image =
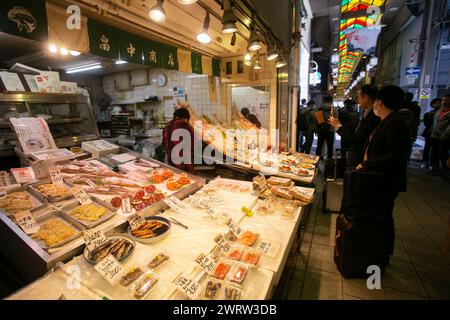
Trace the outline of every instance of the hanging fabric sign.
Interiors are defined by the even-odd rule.
[[[155,68],[162,68],[163,66],[162,58],[163,58],[162,50],[161,46],[157,43],[149,40],[145,40],[145,42],[143,46],[144,64],[148,65]]]
[[[216,59],[212,59],[212,68],[213,76],[215,76],[220,77],[221,75],[220,64],[220,60]]]
[[[375,54],[376,46],[378,37],[380,32],[381,32],[381,28],[363,28],[361,29],[349,29],[345,31],[345,33],[348,43],[348,51],[353,52],[357,51],[361,51],[365,55],[371,55]]]
[[[118,44],[119,48],[120,60],[121,60],[138,64],[143,64],[142,54],[143,50],[143,45],[144,39],[136,37],[128,33],[118,31]]]
[[[0,30],[6,33],[24,37],[30,39],[44,42],[48,41],[47,21],[47,17],[45,5],[45,0],[0,0]]]
[[[171,70],[178,70],[179,66],[178,61],[178,57],[177,48],[172,46],[166,45],[162,45],[162,52],[163,68]]]
[[[117,30],[108,26],[90,19],[88,21],[89,43],[90,52],[95,55],[106,57],[114,59],[119,59],[118,43],[117,39],[118,35]]]
[[[192,73],[191,56],[191,52],[186,50],[180,49],[178,49],[178,54],[179,70],[180,72],[191,73]]]
[[[192,52],[191,53],[191,59],[192,71],[193,73],[202,74],[202,55],[198,53]]]

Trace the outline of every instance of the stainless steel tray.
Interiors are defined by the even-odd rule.
[[[77,199],[62,208],[62,211],[78,222],[84,226],[89,229],[95,227],[100,224],[108,220],[113,217],[116,213],[117,209],[110,205],[105,202],[104,202],[99,199],[94,197],[90,197],[94,204],[102,207],[106,208],[107,212],[107,213],[96,221],[91,222],[82,220],[72,216],[70,213],[75,208],[80,206],[80,204]]]
[[[53,211],[41,217],[36,219],[36,222],[40,225],[50,220],[55,219],[60,219],[66,224],[75,229],[77,232],[75,235],[60,242],[54,245],[48,246],[42,241],[31,238],[43,249],[46,250],[62,246],[80,237],[84,228],[83,226],[69,215],[69,216],[65,213],[61,211]]]
[[[48,205],[48,200],[39,193],[37,195],[36,193],[28,189],[27,186],[24,186],[13,189],[9,190],[6,194],[6,195],[14,192],[18,192],[22,191],[25,192],[30,195],[33,201],[33,202],[37,205],[32,208],[29,209],[32,210],[38,210]],[[0,208],[0,210],[4,211],[5,213],[8,217],[12,217],[12,215],[4,210],[4,209]]]
[[[52,183],[51,179],[46,179],[30,185],[28,186],[31,191],[35,194],[38,194],[47,199],[49,200],[47,201],[54,203],[54,202],[58,202],[69,199],[75,197],[71,194],[66,196],[54,197],[48,196],[50,197],[46,197],[37,190],[36,187],[37,186],[45,184],[50,184]],[[64,183],[64,185],[70,193],[70,186],[66,183]]]

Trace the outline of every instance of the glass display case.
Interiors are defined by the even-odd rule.
[[[56,144],[60,148],[65,148],[80,144],[83,141],[98,139],[99,135],[94,115],[88,98],[82,95],[29,93],[23,94],[9,93],[7,94],[0,94],[0,156],[14,155],[14,147],[17,143],[15,135],[10,125],[9,119],[12,117],[41,117],[45,119],[48,124]]]

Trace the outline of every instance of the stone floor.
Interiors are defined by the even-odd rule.
[[[361,299],[391,300],[398,299],[450,299],[450,255],[444,256],[443,249],[448,232],[448,225],[450,214],[450,183],[442,178],[426,175],[424,171],[410,168],[408,175],[408,191],[400,195],[396,201],[394,212],[396,231],[395,253],[382,279],[382,290],[369,290],[366,285],[366,279],[346,279],[341,276],[333,260],[336,214],[323,214],[321,208],[321,196],[316,197],[304,236],[300,252],[292,251],[289,258],[281,280],[274,294],[274,299],[342,299],[346,300]]]

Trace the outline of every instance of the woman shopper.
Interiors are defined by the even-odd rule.
[[[372,133],[366,143],[363,162],[357,166],[357,170],[362,170],[370,172],[377,172],[383,174],[385,180],[384,199],[376,199],[379,203],[383,203],[383,213],[389,224],[389,236],[386,240],[387,248],[386,247],[387,261],[389,261],[388,257],[393,254],[395,233],[393,215],[394,201],[400,192],[406,191],[407,162],[410,140],[410,136],[409,129],[400,115],[398,111],[402,107],[404,100],[404,93],[402,89],[396,86],[391,85],[383,88],[378,92],[373,112],[382,120]]]
[[[431,138],[432,130],[433,132],[435,114],[441,106],[441,99],[437,98],[431,101],[430,106],[432,110],[424,114],[424,124],[425,128],[422,134],[425,140],[425,144],[423,152],[423,163],[420,168],[424,168],[428,169],[430,165]]]

